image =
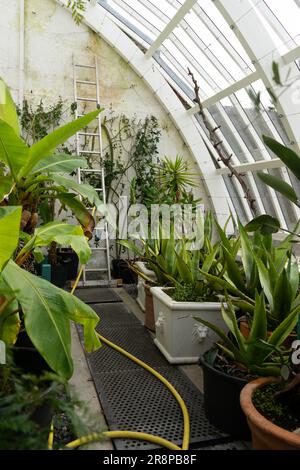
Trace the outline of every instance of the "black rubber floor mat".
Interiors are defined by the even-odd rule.
[[[136,364],[104,344],[99,350],[92,354],[87,355],[89,365],[108,425],[111,430],[132,430],[149,433],[162,437],[180,445],[183,433],[183,421],[180,407],[168,390],[159,380]],[[205,416],[203,406],[203,396],[185,374],[177,367],[170,365],[155,346],[149,333],[129,311],[121,303],[102,306],[91,305],[100,316],[100,322],[98,330],[103,336],[122,347],[157,370],[172,383],[181,395],[187,405],[191,420],[191,446],[209,446],[226,442],[230,438],[209,424]],[[154,449],[158,447],[143,441],[125,440],[114,440],[117,449]]]
[[[107,303],[117,302],[116,303],[122,302],[121,298],[110,288],[98,287],[88,287],[86,288],[80,288],[75,291],[76,296],[78,297],[86,303],[88,304]]]
[[[132,326],[141,326],[141,324],[137,318],[129,311],[123,303],[106,303],[104,304],[97,304],[99,305],[90,304],[90,307],[94,309],[97,314],[99,315],[101,324],[101,329],[103,332],[103,328],[110,328]]]

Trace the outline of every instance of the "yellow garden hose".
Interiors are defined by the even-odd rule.
[[[77,439],[70,443],[65,446],[70,449],[74,449],[82,445],[89,444],[87,443],[97,442],[103,439],[103,436],[113,439],[121,438],[126,439],[130,439],[141,440],[156,444],[166,448],[170,450],[175,450],[177,451],[184,450],[179,447],[171,442],[165,439],[149,434],[139,432],[123,431],[109,431],[107,432],[92,434],[88,436]]]
[[[190,428],[190,421],[187,408],[182,398],[173,385],[154,369],[142,361],[123,349],[97,333],[100,340],[103,343],[114,349],[142,367],[153,375],[165,385],[173,395],[177,401],[182,411],[184,426],[183,440],[181,448],[167,440],[156,436],[140,432],[122,431],[109,431],[99,434],[95,434],[77,439],[69,443],[66,447],[73,449],[82,445],[100,440],[104,436],[111,438],[111,439],[122,438],[142,440],[159,445],[168,449],[177,451],[184,450],[188,450],[189,446]],[[71,294],[74,294],[77,287],[83,271],[83,266],[82,266],[75,281]]]

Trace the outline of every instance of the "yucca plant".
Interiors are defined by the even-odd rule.
[[[164,158],[161,163],[154,166],[156,173],[156,179],[160,189],[161,193],[166,201],[170,199],[170,203],[181,203],[188,202],[188,194],[187,192],[188,188],[197,186],[196,173],[190,172],[189,167],[187,163],[181,155],[177,155],[174,161],[167,157]]]
[[[221,341],[216,343],[222,355],[226,357],[246,374],[252,374],[260,376],[280,376],[283,365],[287,365],[289,361],[290,352],[282,346],[284,342],[296,326],[300,309],[300,305],[290,311],[283,321],[281,321],[271,335],[268,334],[267,312],[265,302],[264,293],[259,294],[256,290],[252,324],[248,338],[245,338],[239,328],[236,312],[233,303],[228,297],[226,310],[222,305],[222,316],[232,336],[231,338],[221,329],[211,322],[209,322],[197,316],[195,319],[211,329],[219,336]]]

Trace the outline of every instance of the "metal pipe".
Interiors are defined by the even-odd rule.
[[[24,86],[25,70],[24,66],[25,54],[25,0],[20,0],[19,17],[19,27],[20,31],[19,36],[19,105],[22,106],[24,98]]]

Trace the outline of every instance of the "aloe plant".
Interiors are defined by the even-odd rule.
[[[273,246],[272,233],[263,234],[259,231],[255,231],[252,238],[239,221],[239,237],[232,245],[228,240],[224,231],[218,226],[218,230],[221,242],[223,274],[216,275],[203,272],[208,281],[217,289],[223,293],[228,292],[233,298],[234,304],[253,315],[255,304],[255,292],[264,292],[267,303],[267,313],[268,325],[270,329],[276,328],[289,313],[294,308],[300,303],[300,298],[298,290],[299,282],[299,271],[296,259],[293,259],[292,250],[292,235],[288,235],[279,245]],[[248,231],[252,230],[249,223]]]
[[[158,231],[158,237],[154,239],[140,239],[136,241],[128,240],[120,240],[118,243],[134,253],[139,258],[146,262],[150,270],[154,271],[156,275],[158,285],[163,286],[169,282],[169,277],[177,277],[178,271],[176,253],[179,249],[179,241],[175,240],[174,229],[174,224],[171,223],[170,238],[165,238],[161,224],[159,224]],[[136,263],[131,263],[131,269],[151,284],[156,283],[137,268]]]
[[[198,244],[197,249],[192,249],[195,240],[189,240],[183,237],[179,240],[175,240],[174,229],[174,224],[171,223],[170,238],[166,239],[163,238],[163,233],[160,225],[159,232],[159,237],[155,240],[139,240],[140,246],[136,243],[132,241],[120,241],[121,244],[130,250],[137,256],[147,262],[149,268],[155,272],[157,279],[156,284],[160,286],[170,285],[176,288],[184,286],[192,287],[196,297],[204,300],[209,299],[215,296],[215,291],[211,288],[204,275],[199,271],[200,266],[204,272],[218,273],[217,265],[218,267],[219,244],[213,245],[212,240],[212,215],[208,212],[205,217],[204,221],[200,220],[197,229]],[[138,268],[134,263],[131,268],[148,282],[153,283],[153,280],[149,278],[142,272]]]
[[[214,324],[199,317],[195,317],[196,320],[213,330],[219,336],[221,340],[217,345],[223,355],[227,357],[245,372],[261,376],[280,376],[281,372],[282,366],[289,363],[289,351],[282,347],[283,343],[296,326],[300,309],[300,305],[290,311],[283,321],[281,321],[275,330],[269,336],[267,326],[267,313],[265,303],[264,293],[259,294],[256,290],[255,299],[255,305],[253,313],[253,320],[248,338],[244,337],[239,328],[238,321],[236,315],[235,309],[230,299],[227,299],[227,305],[225,309],[222,305],[222,316],[232,335],[232,339],[220,328]]]

